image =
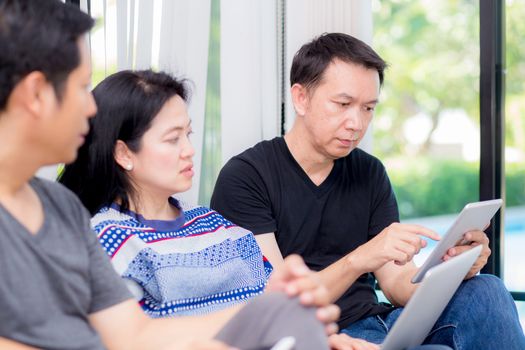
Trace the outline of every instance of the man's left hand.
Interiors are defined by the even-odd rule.
[[[465,244],[459,245],[449,249],[443,259],[445,261],[451,258],[471,249],[476,246],[480,245],[484,246],[480,254],[480,255],[471,268],[464,279],[469,279],[475,276],[486,264],[491,253],[489,246],[489,240],[486,234],[482,231],[477,230],[468,232],[464,236],[464,240]]]

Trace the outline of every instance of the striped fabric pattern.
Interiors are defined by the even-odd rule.
[[[159,231],[145,224],[130,213],[123,213],[113,206],[103,208],[92,218],[91,223],[102,246],[110,257],[116,271],[123,278],[145,312],[152,317],[195,315],[219,310],[244,301],[262,293],[272,268],[267,259],[263,257],[260,249],[252,233],[235,225],[211,209],[200,206],[190,206],[179,202],[184,216],[184,225],[168,230]]]

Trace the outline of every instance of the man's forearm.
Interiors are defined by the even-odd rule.
[[[177,340],[182,342],[194,340],[204,340],[213,339],[218,332],[240,311],[244,304],[240,304],[217,312],[201,316],[196,316],[165,318],[152,320],[145,325],[144,329],[142,329],[133,349],[153,348],[162,349],[168,346]]]
[[[339,260],[317,273],[328,290],[330,297],[330,301],[334,302],[340,298],[348,289],[364,272],[359,271],[355,266],[353,266],[347,255]]]
[[[38,350],[37,348],[33,347],[17,342],[4,338],[0,338],[0,349],[5,350]]]
[[[202,316],[185,316],[154,319],[147,317],[134,300],[130,299],[123,302],[90,315],[89,319],[92,326],[100,335],[105,346],[109,350],[117,350],[124,349],[128,350],[151,349],[172,349],[187,348],[187,344],[192,342],[212,339],[224,326],[245,305],[237,305],[221,311]]]
[[[379,278],[379,284],[381,289],[387,298],[393,305],[398,306],[405,306],[417,288],[419,284],[413,284],[411,280],[418,268],[414,266],[413,268],[408,268],[403,270],[400,274],[388,276],[391,278]]]

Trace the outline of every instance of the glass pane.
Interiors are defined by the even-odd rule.
[[[373,153],[383,161],[389,174],[397,197],[402,221],[420,223],[443,233],[466,203],[478,200],[479,194],[479,6],[477,1],[457,0],[435,1],[401,1],[373,1],[374,31],[373,46],[390,65],[385,75],[385,80],[376,114],[372,123],[373,133]],[[425,259],[426,249],[416,258],[416,263]]]
[[[522,38],[525,31],[525,23],[523,19],[525,15],[525,2],[507,0],[506,5],[506,63],[507,73],[506,77],[505,116],[506,120],[505,139],[505,163],[506,201],[504,243],[504,279],[509,289],[517,291],[525,291],[525,258],[523,251],[525,244],[525,109],[525,48],[522,42]],[[525,309],[522,303],[520,304],[525,315]]]
[[[211,0],[210,34],[208,66],[206,96],[204,136],[202,152],[200,186],[199,191],[199,204],[208,206],[213,190],[215,182],[221,167],[221,121],[220,84],[220,0]]]

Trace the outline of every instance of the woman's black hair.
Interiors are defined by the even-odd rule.
[[[168,100],[172,97],[178,95],[187,103],[189,92],[185,80],[175,78],[166,73],[148,70],[138,71],[119,71],[105,79],[92,91],[99,111],[94,118],[90,118],[90,131],[83,145],[79,150],[76,161],[66,166],[58,180],[75,193],[93,216],[101,207],[106,206],[118,200],[123,211],[129,209],[130,197],[134,195],[133,186],[125,170],[117,164],[114,158],[114,153],[117,140],[123,141],[131,151],[136,152],[140,150],[142,136],[151,126],[153,120]]]

